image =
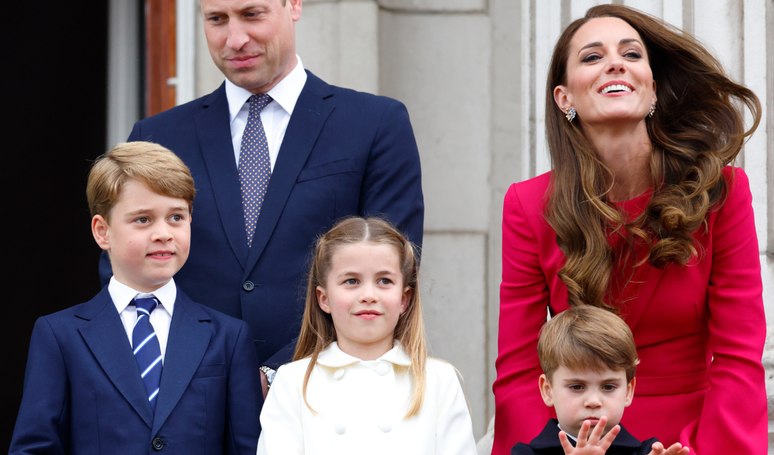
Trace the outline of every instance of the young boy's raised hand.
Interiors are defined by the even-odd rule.
[[[681,443],[676,443],[671,446],[667,449],[659,442],[655,442],[652,446],[652,450],[649,455],[687,455],[690,453],[690,449],[687,447],[682,447]]]
[[[573,447],[564,431],[559,431],[559,438],[564,451],[565,455],[604,455],[617,435],[620,431],[620,425],[614,426],[603,438],[602,435],[607,422],[607,417],[601,416],[593,431],[590,431],[591,423],[588,421],[584,421],[578,435],[577,446]],[[664,453],[663,455],[674,455],[678,452],[673,453]],[[662,455],[661,453],[653,453],[652,451],[651,455]],[[681,453],[678,455],[685,455]]]

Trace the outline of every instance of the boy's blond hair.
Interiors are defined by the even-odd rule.
[[[620,317],[605,309],[583,305],[565,311],[555,316],[542,327],[538,343],[538,354],[543,372],[550,381],[553,373],[561,366],[571,369],[599,371],[607,368],[614,371],[625,370],[628,383],[635,377],[636,367],[639,362],[633,336],[628,326]]]
[[[154,192],[168,197],[185,199],[191,212],[196,189],[189,168],[170,150],[158,144],[147,142],[129,142],[116,144],[111,150],[97,158],[90,171],[87,186],[87,198],[91,216],[100,215],[108,222],[111,209],[116,203],[127,179],[134,179],[146,185]]]

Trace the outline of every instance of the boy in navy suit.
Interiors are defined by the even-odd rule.
[[[118,145],[96,161],[89,176],[87,195],[92,216],[91,229],[97,244],[108,252],[114,273],[108,285],[90,301],[38,319],[33,330],[25,378],[24,393],[9,452],[13,454],[31,453],[134,454],[158,452],[173,454],[255,454],[260,429],[259,416],[263,400],[260,385],[259,366],[248,324],[191,301],[177,288],[172,277],[184,264],[189,254],[191,210],[195,192],[193,178],[184,163],[166,148],[145,141]]]
[[[609,311],[591,306],[582,306],[567,310],[553,317],[542,329],[538,344],[538,353],[543,373],[539,378],[540,393],[546,405],[555,408],[557,419],[550,419],[543,430],[530,444],[518,443],[511,450],[512,455],[686,455],[690,452],[678,442],[666,449],[654,437],[642,443],[629,433],[619,424],[625,408],[631,404],[634,395],[636,366],[639,362],[633,336],[628,326],[621,318]]]

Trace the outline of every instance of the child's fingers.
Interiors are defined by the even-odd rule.
[[[690,453],[690,449],[687,447],[682,447],[681,443],[676,443],[671,446],[667,449],[664,449],[663,445],[659,442],[655,442],[652,446],[652,450],[649,455],[687,455]]]
[[[687,455],[690,451],[691,450],[687,447],[683,447],[680,443],[675,443],[667,449],[664,453],[664,455]]]
[[[589,438],[589,443],[592,444],[598,444],[598,443],[602,437],[603,432],[607,422],[607,418],[603,415],[598,421],[591,434]]]
[[[620,425],[615,425],[599,443],[600,447],[606,450],[610,447],[615,438],[620,431],[621,428]],[[602,423],[600,419],[600,426]]]
[[[664,449],[663,445],[659,442],[654,442],[651,447],[652,449],[649,455],[663,455],[664,453]]]
[[[588,443],[591,445],[599,445],[601,442],[603,432],[606,426],[607,421],[607,417],[602,416],[598,421],[594,429],[588,439]],[[591,423],[587,421],[584,421],[584,427],[587,423]]]
[[[579,432],[577,443],[579,448],[585,446],[589,437],[589,431],[592,424],[588,421],[584,421]]]
[[[560,431],[558,435],[559,437],[560,442],[565,454],[571,454],[574,449],[574,448],[570,442],[565,432],[564,431]]]

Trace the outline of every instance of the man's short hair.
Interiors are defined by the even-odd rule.
[[[550,381],[553,373],[561,366],[571,369],[598,371],[609,369],[615,371],[625,370],[628,383],[635,377],[636,367],[639,362],[633,335],[627,324],[618,316],[607,310],[587,305],[582,305],[565,311],[553,317],[542,328],[538,343],[538,354],[543,372]]]
[[[116,203],[127,179],[134,179],[144,184],[157,194],[170,197],[185,199],[191,212],[196,189],[189,168],[170,150],[158,144],[147,142],[118,143],[109,151],[97,158],[90,171],[87,186],[87,198],[91,215],[100,215],[108,221],[111,209]]]

